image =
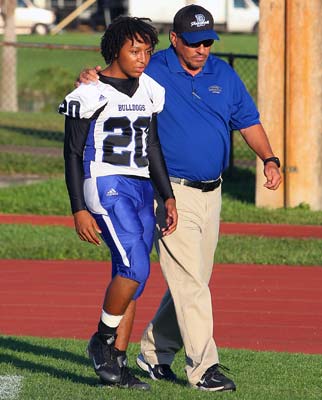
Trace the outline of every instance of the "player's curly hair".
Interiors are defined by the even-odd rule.
[[[118,56],[121,49],[127,39],[141,41],[141,37],[145,43],[150,43],[153,51],[158,41],[158,34],[156,28],[146,21],[152,21],[147,18],[141,18],[125,16],[119,16],[113,20],[106,30],[101,40],[101,53],[107,65],[111,64]]]

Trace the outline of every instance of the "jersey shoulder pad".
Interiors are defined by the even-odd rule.
[[[103,106],[107,100],[102,94],[101,85],[98,83],[92,83],[88,84],[82,84],[77,88],[67,95],[62,103],[60,104],[58,112],[64,115],[72,118],[81,119],[88,119],[94,114],[96,110]]]
[[[154,79],[147,75],[143,73],[140,78],[140,85],[142,85],[145,89],[153,105],[153,111],[154,113],[158,113],[162,111],[164,105],[165,99],[165,89],[157,82]]]

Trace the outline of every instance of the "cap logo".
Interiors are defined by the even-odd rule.
[[[195,26],[199,28],[200,27],[202,27],[206,25],[209,25],[210,21],[208,19],[206,22],[205,17],[203,14],[197,14],[195,15],[196,21],[191,21],[191,27]]]

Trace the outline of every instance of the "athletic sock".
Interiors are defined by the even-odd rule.
[[[108,313],[103,309],[102,308],[101,318],[98,325],[98,332],[102,334],[110,334],[114,335],[115,334],[123,315],[112,315]]]
[[[110,327],[106,325],[100,320],[98,324],[98,332],[103,335],[115,335],[117,328],[113,327]]]

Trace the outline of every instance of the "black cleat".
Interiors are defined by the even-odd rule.
[[[121,378],[121,369],[116,352],[114,345],[116,337],[115,335],[111,335],[101,334],[97,332],[91,337],[88,345],[87,350],[89,358],[92,360],[94,368],[95,373],[99,376],[102,382],[109,383],[116,383],[120,382]]]
[[[143,390],[147,391],[150,390],[150,385],[144,382],[143,382],[134,375],[133,374],[127,366],[122,368],[122,372],[121,379],[120,383],[118,384],[120,388],[132,389]]]
[[[202,378],[197,384],[192,386],[200,390],[209,391],[235,391],[236,387],[233,381],[220,372],[219,368],[229,372],[229,369],[219,364],[214,364],[213,366],[207,369]]]
[[[145,361],[145,360],[142,354],[140,353],[137,358],[136,361],[137,365],[144,371],[148,373],[150,377],[154,380],[164,380],[172,382],[176,382],[177,381],[177,377],[168,364],[160,364],[152,365]]]
[[[117,383],[108,383],[104,382],[101,378],[101,382],[111,388],[113,387],[125,389],[129,389],[142,390],[147,391],[151,389],[149,384],[143,382],[135,376],[134,375],[128,367],[127,364],[127,359],[126,355],[121,355],[117,357],[118,363],[120,367],[121,373],[121,377],[119,382]]]

